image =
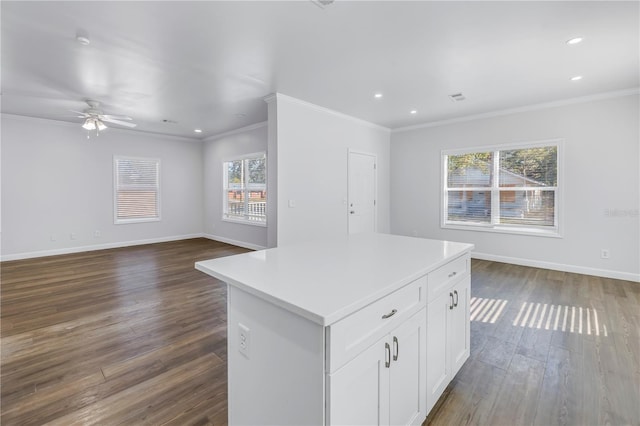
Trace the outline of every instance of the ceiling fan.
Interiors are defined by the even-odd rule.
[[[136,123],[131,123],[132,118],[127,116],[103,114],[102,110],[99,109],[100,103],[93,100],[85,100],[89,108],[85,109],[83,112],[71,110],[71,112],[77,113],[79,118],[85,119],[82,127],[88,131],[95,130],[97,135],[108,127],[105,123],[109,123],[131,128],[136,127]]]

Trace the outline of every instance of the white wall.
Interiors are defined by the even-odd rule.
[[[246,247],[257,249],[267,247],[267,227],[226,221],[222,221],[223,197],[223,162],[236,158],[241,155],[267,151],[267,123],[260,123],[206,140],[203,145],[204,155],[204,232],[210,238]],[[270,187],[268,187],[268,199],[271,195]],[[267,174],[271,173],[268,167]],[[269,215],[267,220],[272,221]]]
[[[640,280],[640,220],[638,213],[640,203],[639,98],[637,94],[613,98],[596,100],[445,125],[395,132],[391,136],[391,233],[474,243],[476,257],[633,280]],[[444,229],[440,229],[441,150],[551,139],[564,138],[564,180],[563,239]],[[605,260],[600,258],[601,248],[610,249],[611,259]],[[618,210],[617,215],[606,214],[608,210]]]
[[[348,230],[347,185],[348,149],[376,154],[377,158],[377,232],[388,233],[390,228],[389,203],[389,176],[390,133],[388,129],[277,93],[276,97],[277,111],[277,245],[281,245],[295,242],[346,234]],[[288,207],[288,200],[295,200],[295,208]]]
[[[203,201],[202,146],[202,142],[117,129],[110,129],[88,139],[84,130],[78,125],[67,123],[6,115],[2,115],[1,140],[2,157],[1,178],[2,237],[1,246],[3,260],[84,250],[93,248],[117,246],[146,241],[160,241],[201,235],[203,224]],[[161,221],[145,223],[113,225],[113,155],[161,158]],[[94,231],[100,231],[100,238],[94,237]],[[69,236],[72,232],[77,236],[73,241]]]

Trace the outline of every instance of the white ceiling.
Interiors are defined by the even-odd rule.
[[[85,109],[84,98],[101,101],[105,113],[130,115],[138,125],[137,130],[197,138],[202,138],[263,121],[268,117],[264,97],[276,91],[390,128],[395,128],[640,86],[639,2],[510,2],[354,1],[338,0],[324,9],[309,1],[209,2],[152,1],[140,2],[91,1],[69,2],[1,2],[2,113],[81,122],[68,111]],[[92,42],[86,47],[76,41],[76,33],[86,33]],[[467,100],[453,103],[447,96],[461,91]],[[584,42],[570,47],[565,40],[580,35]],[[581,81],[569,81],[575,74],[584,76]],[[382,99],[373,99],[376,92],[384,93]],[[203,128],[203,134],[194,134],[194,128]]]

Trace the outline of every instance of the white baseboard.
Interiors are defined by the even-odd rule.
[[[49,256],[75,253],[133,246],[140,245],[173,241],[195,238],[201,238],[205,235],[201,233],[191,234],[175,236],[148,239],[101,244],[86,246],[73,247],[41,251],[12,254],[0,256],[0,261],[4,261],[17,260]]]
[[[266,247],[258,245],[237,240],[232,239],[211,234],[203,234],[202,236],[211,240],[217,241],[237,246],[249,249],[256,250],[261,250],[266,248]]]
[[[554,270],[565,272],[576,273],[601,277],[625,280],[629,281],[640,282],[640,274],[601,269],[570,265],[535,260],[488,254],[484,253],[472,252],[471,257],[475,259],[486,260],[532,267]]]

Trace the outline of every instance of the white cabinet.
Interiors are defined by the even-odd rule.
[[[468,358],[470,353],[469,300],[470,289],[469,256],[465,256],[455,260],[428,275],[429,294],[434,297],[429,300],[427,311],[427,413],[431,410],[449,383]]]
[[[418,425],[424,421],[430,408],[468,355],[469,254],[474,245],[384,234],[365,233],[196,262],[196,268],[227,283],[228,395],[229,425],[275,424],[280,425]],[[458,306],[450,310],[450,301]]]
[[[337,425],[420,425],[426,416],[426,377],[424,373],[426,368],[426,311],[424,306],[420,311],[394,329],[328,377],[328,389],[329,401],[327,417],[328,424]]]

